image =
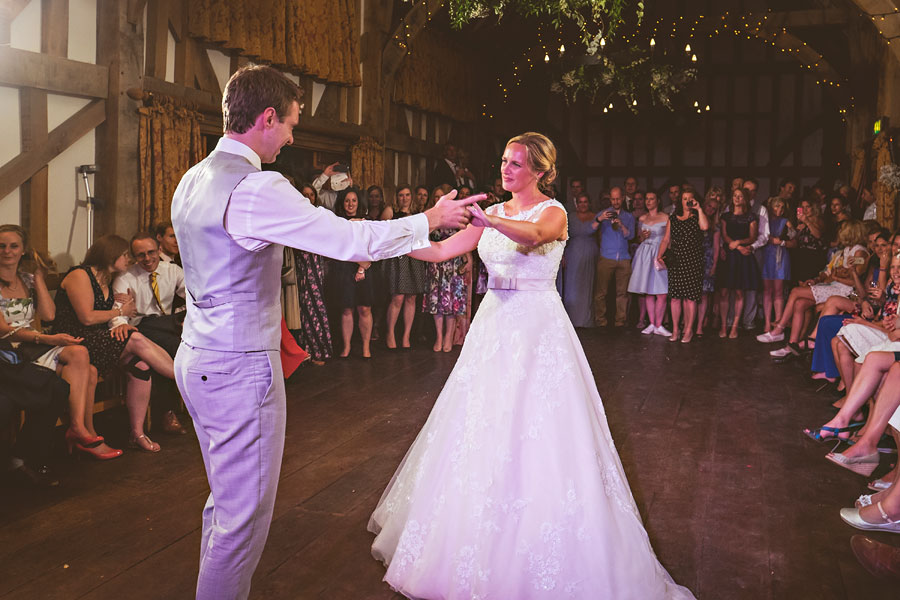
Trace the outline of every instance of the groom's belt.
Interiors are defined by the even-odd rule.
[[[534,279],[507,277],[501,277],[489,276],[488,289],[528,291],[541,291],[554,290],[557,282],[553,279]]]

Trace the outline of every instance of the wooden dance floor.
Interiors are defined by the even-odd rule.
[[[816,392],[799,365],[771,365],[764,347],[744,332],[737,342],[708,336],[687,346],[629,331],[580,334],[605,404],[612,432],[657,554],[672,576],[704,600],[891,598],[897,587],[870,577],[853,557],[848,541],[856,531],[842,523],[837,512],[866,490],[864,479],[824,461],[827,448],[804,440],[800,428],[823,423],[829,417],[829,399]],[[288,382],[287,441],[275,515],[267,546],[253,582],[252,599],[399,599],[381,580],[384,567],[369,556],[368,517],[384,487],[426,417],[458,354],[434,354],[427,346],[407,352],[378,351],[374,360],[334,360],[324,368],[304,367]],[[198,557],[200,515],[208,490],[195,438],[152,435],[164,448],[158,456],[129,450],[123,458],[106,463],[60,459],[61,488],[48,491],[29,490],[4,482],[0,504],[0,599],[168,599],[192,597]],[[122,443],[126,426],[122,409],[106,414],[100,424],[113,443]],[[898,545],[900,537],[875,533],[874,538]]]

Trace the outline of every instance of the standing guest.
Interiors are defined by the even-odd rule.
[[[300,328],[291,332],[297,340],[298,345],[310,353],[310,363],[316,366],[324,366],[326,360],[332,357],[332,340],[327,308],[325,302],[326,261],[321,255],[293,248],[300,313]],[[318,195],[314,187],[308,184],[302,184],[299,191],[314,206],[318,206]],[[376,211],[380,200],[370,193],[368,196],[371,202],[376,199]],[[380,195],[380,188],[376,187]]]
[[[743,188],[745,182],[742,177],[736,177],[731,180],[731,191],[734,191],[736,189]]]
[[[350,355],[355,309],[358,315],[358,325],[362,346],[362,358],[371,358],[370,344],[372,328],[372,307],[374,300],[374,287],[368,273],[372,265],[371,261],[352,262],[348,261],[334,261],[331,273],[331,285],[341,313],[341,325],[343,348],[339,357],[346,358]],[[344,190],[339,194],[336,207],[336,215],[351,220],[364,220],[360,211],[359,192],[357,188],[352,187]]]
[[[720,231],[723,246],[726,250],[725,262],[719,266],[718,278],[720,290],[720,314],[727,315],[730,295],[734,293],[734,318],[730,333],[728,332],[726,319],[721,319],[719,337],[738,338],[738,328],[743,307],[745,291],[757,289],[759,282],[759,271],[750,247],[757,238],[759,223],[749,211],[748,201],[743,189],[737,189],[732,192],[731,209],[723,215]]]
[[[794,231],[786,216],[787,202],[782,196],[770,198],[769,207],[771,214],[769,224],[771,236],[763,251],[763,269],[762,273],[764,293],[763,299],[764,315],[764,331],[769,332],[772,327],[772,315],[774,306],[774,321],[779,322],[782,316],[784,305],[784,282],[791,279],[791,265],[789,253],[786,247],[788,242],[794,235]]]
[[[757,273],[762,273],[763,249],[767,243],[770,233],[768,218],[768,212],[764,202],[757,198],[758,184],[757,180],[753,177],[745,179],[743,189],[748,208],[748,213],[756,219],[758,224],[757,236],[749,248],[757,264]],[[757,277],[758,286],[744,291],[744,305],[743,314],[735,313],[735,319],[742,318],[744,328],[750,330],[754,329],[759,307],[759,294],[761,283],[761,278]]]
[[[861,189],[859,202],[863,210],[862,219],[865,220],[877,220],[877,208],[875,198],[868,186],[865,186]]]
[[[322,206],[334,212],[339,192],[353,185],[352,177],[347,166],[337,162],[330,165],[326,166],[321,174],[313,180],[312,186],[317,192],[319,206]]]
[[[833,194],[828,201],[828,206],[829,210],[826,214],[826,229],[825,236],[830,248],[834,249],[838,248],[837,234],[842,224],[850,220],[850,211],[849,200],[840,194]],[[833,254],[832,250],[829,254]]]
[[[128,242],[118,236],[108,235],[98,239],[88,250],[81,265],[72,268],[63,278],[55,298],[56,318],[53,324],[53,333],[66,333],[82,339],[90,354],[90,360],[102,377],[107,377],[114,368],[121,364],[126,366],[127,379],[126,404],[128,408],[130,425],[129,446],[149,452],[158,452],[161,448],[145,434],[143,428],[151,393],[150,368],[165,377],[174,378],[172,357],[161,347],[129,325],[123,325],[110,332],[106,324],[115,317],[136,315],[134,296],[116,308],[111,283],[114,276],[124,273],[128,267]]]
[[[595,220],[599,224],[600,246],[600,255],[597,260],[594,296],[595,324],[602,327],[607,325],[606,310],[606,297],[610,282],[614,279],[616,299],[615,326],[620,327],[625,325],[627,314],[627,291],[631,270],[631,257],[628,250],[628,242],[634,233],[634,217],[623,208],[624,198],[622,189],[614,186],[610,191],[610,208],[602,211],[596,215]]]
[[[176,297],[185,298],[184,275],[180,265],[160,261],[160,249],[154,235],[147,233],[139,233],[132,237],[130,244],[131,253],[136,263],[114,279],[113,291],[120,302],[127,302],[130,295],[134,299],[136,314],[131,317],[122,316],[113,318],[108,324],[113,333],[120,329],[127,331],[135,328],[174,358],[180,343],[181,331],[181,320],[176,313],[174,301]],[[175,412],[182,403],[173,380],[153,371],[150,402],[152,418],[167,433],[186,434],[187,430],[181,424]]]
[[[464,186],[468,187],[470,191],[476,189],[476,181],[474,176],[469,167],[468,152],[462,148],[457,149],[457,157],[458,163],[456,172],[457,178],[456,189]]]
[[[633,212],[635,208],[634,202],[637,191],[637,181],[635,177],[629,176],[623,180],[624,203],[625,209],[630,212]]]
[[[284,245],[322,254],[340,260],[375,260],[428,246],[428,229],[466,225],[469,215],[465,201],[442,200],[430,213],[388,223],[350,222],[311,205],[279,172],[261,170],[261,162],[272,163],[282,147],[293,142],[293,132],[299,121],[300,89],[271,66],[249,65],[237,70],[227,82],[223,95],[224,134],[213,153],[184,174],[172,202],[173,221],[182,251],[186,286],[190,293],[182,343],[176,358],[178,387],[193,418],[211,490],[203,515],[200,566],[196,596],[198,600],[246,598],[269,531],[283,453],[286,409],[284,383],[280,360],[280,274]]]
[[[430,195],[427,187],[420,185],[415,188],[415,193],[413,201],[414,213],[423,212],[428,206]],[[462,189],[460,189],[457,197],[462,198]],[[439,200],[439,196],[435,201]]]
[[[638,190],[634,192],[633,201],[633,208],[632,213],[636,220],[648,212],[645,201],[645,196],[644,191]]]
[[[702,295],[696,320],[696,336],[701,338],[709,315],[709,307],[716,303],[711,300],[715,297],[716,285],[716,271],[718,266],[721,247],[720,214],[723,194],[721,187],[715,186],[708,191],[703,204],[702,209],[708,220],[709,224],[708,229],[703,232],[704,269],[703,274]],[[716,312],[714,306],[712,312]]]
[[[427,181],[428,187],[433,188],[443,185],[448,185],[452,188],[456,188],[458,184],[457,173],[459,168],[457,147],[454,144],[448,143],[444,145],[443,158],[437,161],[431,174]]]
[[[709,222],[704,211],[699,210],[699,205],[692,191],[684,191],[671,217],[667,223],[665,235],[659,249],[659,257],[661,261],[670,247],[673,255],[672,264],[668,269],[669,285],[668,290],[673,322],[673,333],[668,339],[675,342],[680,338],[682,343],[690,343],[694,333],[693,328],[697,305],[702,295],[703,267],[705,263],[703,249],[703,231],[708,230]],[[684,329],[681,328],[682,304],[684,309]]]
[[[488,198],[484,203],[480,203],[483,209],[497,203],[502,202],[508,199],[508,193],[502,188],[502,178],[496,177],[488,194]]]
[[[567,211],[575,210],[575,206],[576,200],[579,195],[587,192],[584,180],[580,177],[570,179],[569,184],[569,190],[567,206]],[[498,178],[499,180],[502,188],[502,178]],[[592,212],[596,212],[593,206],[591,208]]]
[[[436,337],[433,352],[451,352],[455,341],[458,322],[464,320],[467,308],[468,291],[467,280],[467,273],[471,268],[471,252],[439,262],[427,262],[426,267],[426,279],[427,285],[423,301],[423,311],[433,316],[436,333]],[[457,231],[453,229],[438,229],[431,232],[429,237],[432,242],[439,242],[449,238]],[[462,186],[460,192],[464,191]]]
[[[110,448],[97,433],[93,424],[93,409],[98,370],[90,364],[88,348],[81,343],[84,339],[64,333],[46,335],[35,328],[35,318],[50,322],[56,318],[56,309],[45,282],[47,267],[41,258],[29,248],[27,232],[18,225],[0,225],[0,316],[0,339],[19,345],[19,353],[34,364],[54,372],[68,384],[68,403],[69,427],[64,435],[70,452],[74,449],[103,460],[119,457],[123,451]],[[22,267],[28,254],[33,254],[36,267],[31,274]],[[32,465],[39,470],[47,463],[32,456],[39,464]],[[127,311],[134,310],[132,305],[123,307]],[[55,427],[55,419],[50,427]],[[49,446],[40,451],[49,450]]]
[[[576,211],[568,217],[568,239],[564,252],[564,292],[563,299],[565,308],[574,327],[581,328],[593,326],[592,299],[598,252],[596,233],[599,225],[590,209],[590,196],[582,191],[575,200]]]
[[[156,239],[160,248],[160,259],[165,262],[174,262],[176,265],[181,266],[181,258],[179,252],[178,243],[171,221],[166,221],[158,224],[155,229]]]
[[[385,340],[386,346],[390,349],[397,349],[395,330],[402,309],[404,324],[401,347],[407,349],[411,347],[410,338],[416,311],[416,295],[426,292],[425,263],[404,255],[383,261],[382,265],[385,282],[390,299],[387,309]],[[405,184],[397,188],[393,204],[386,206],[380,220],[398,219],[415,214],[411,188]]]
[[[368,188],[366,193],[367,197],[366,214],[366,218],[369,220],[379,220],[384,208],[384,196],[382,188],[376,185],[373,185]]]
[[[680,202],[682,187],[679,183],[673,183],[668,186],[667,195],[661,205],[662,207],[662,211],[670,215],[675,211]]]
[[[645,314],[649,317],[649,324],[642,330],[643,334],[671,335],[670,331],[666,330],[662,323],[666,307],[666,298],[668,291],[668,274],[664,264],[658,260],[660,245],[665,235],[669,216],[659,211],[658,200],[655,192],[648,192],[644,198],[648,213],[640,217],[637,224],[638,236],[642,241],[635,252],[628,289],[629,293],[640,294],[639,302],[641,309],[640,319],[643,321]],[[570,231],[570,241],[572,236]]]
[[[798,281],[805,281],[816,277],[826,263],[826,254],[828,245],[825,239],[825,230],[816,201],[809,199],[803,199],[797,209],[797,233],[795,239],[787,241],[786,246],[793,249],[791,262],[793,278]]]

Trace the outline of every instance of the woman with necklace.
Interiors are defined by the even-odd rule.
[[[664,264],[657,259],[660,245],[664,237],[669,218],[666,214],[660,212],[657,195],[653,192],[648,192],[643,200],[648,212],[640,217],[637,230],[641,243],[635,251],[632,266],[632,272],[628,287],[628,293],[638,294],[641,311],[640,319],[643,323],[644,316],[648,315],[649,325],[642,329],[642,334],[672,335],[662,324],[666,306],[666,298],[668,291],[668,274]]]
[[[65,333],[81,338],[99,375],[105,377],[118,365],[125,366],[128,378],[126,396],[131,428],[129,446],[150,452],[158,452],[161,447],[146,436],[143,426],[150,397],[150,368],[164,376],[174,379],[173,360],[165,350],[141,334],[132,326],[124,325],[110,331],[107,324],[115,316],[133,316],[136,311],[133,297],[124,298],[118,307],[111,289],[112,278],[129,267],[128,242],[117,235],[107,235],[97,240],[88,250],[82,264],[70,269],[62,280],[55,299],[56,317],[53,326],[53,333]],[[101,459],[116,458],[112,455],[91,452],[90,439],[74,439],[69,442],[80,451]]]

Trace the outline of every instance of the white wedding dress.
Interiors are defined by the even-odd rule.
[[[692,599],[691,591],[674,583],[654,554],[611,437],[601,401],[588,362],[554,285],[543,291],[490,289],[479,307],[456,364],[423,427],[387,487],[370,520],[369,529],[376,534],[372,554],[387,565],[385,580],[392,588],[410,598],[434,600],[517,600],[548,599],[619,600]],[[477,249],[492,277],[555,281],[565,242],[553,242],[534,248],[520,246],[493,229],[485,229]],[[547,207],[563,207],[551,199],[509,219],[534,221]],[[488,213],[506,217],[503,203],[489,208]]]

